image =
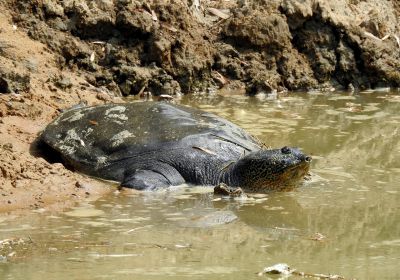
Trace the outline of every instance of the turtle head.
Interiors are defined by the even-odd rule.
[[[234,186],[242,187],[244,190],[258,192],[266,192],[276,190],[288,190],[293,188],[308,172],[310,165],[311,157],[306,155],[296,148],[285,147],[279,149],[263,150],[251,153],[243,157],[234,164],[229,170],[227,176],[229,179],[227,183]]]

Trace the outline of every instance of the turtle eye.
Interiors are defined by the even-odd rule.
[[[285,146],[281,148],[281,152],[284,154],[288,154],[291,153],[291,149],[289,147]]]

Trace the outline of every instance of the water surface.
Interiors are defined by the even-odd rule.
[[[400,94],[395,92],[330,93],[291,94],[277,97],[211,96],[185,97],[181,102],[222,116],[243,127],[270,147],[297,146],[313,156],[312,179],[293,192],[256,195],[252,200],[244,201],[214,199],[208,188],[179,188],[168,192],[150,193],[114,193],[97,201],[81,203],[63,213],[40,211],[16,219],[6,216],[0,217],[0,240],[11,238],[31,239],[33,243],[27,242],[11,249],[3,248],[3,255],[11,254],[0,262],[0,279],[261,279],[255,274],[266,266],[285,262],[301,271],[312,273],[330,273],[358,279],[400,279],[400,154],[399,130],[400,124]],[[231,221],[222,225],[221,221]]]

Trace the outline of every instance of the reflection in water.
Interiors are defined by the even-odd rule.
[[[399,122],[400,100],[397,92],[383,94],[363,93],[358,95],[338,94],[323,95],[313,94],[289,96],[268,100],[235,96],[228,98],[219,96],[184,99],[183,103],[221,115],[245,128],[271,147],[280,147],[284,145],[298,146],[313,155],[312,179],[293,192],[256,195],[247,201],[215,199],[207,188],[179,188],[174,191],[136,194],[129,192],[116,193],[96,202],[84,203],[61,214],[39,213],[16,219],[0,218],[0,239],[31,236],[34,244],[26,244],[14,249],[0,248],[2,255],[11,254],[8,261],[0,263],[0,279],[145,279],[188,279],[237,279],[258,278],[254,273],[271,264],[286,262],[302,271],[318,273],[334,273],[359,279],[400,279],[398,264],[400,253],[400,208],[398,203],[400,196]],[[321,241],[310,240],[318,232],[327,237]]]

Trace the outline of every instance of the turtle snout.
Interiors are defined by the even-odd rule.
[[[312,161],[312,157],[303,153],[302,151],[297,148],[293,148],[286,146],[285,146],[280,149],[281,153],[286,155],[290,155],[290,154],[297,158],[300,161],[309,163]]]

